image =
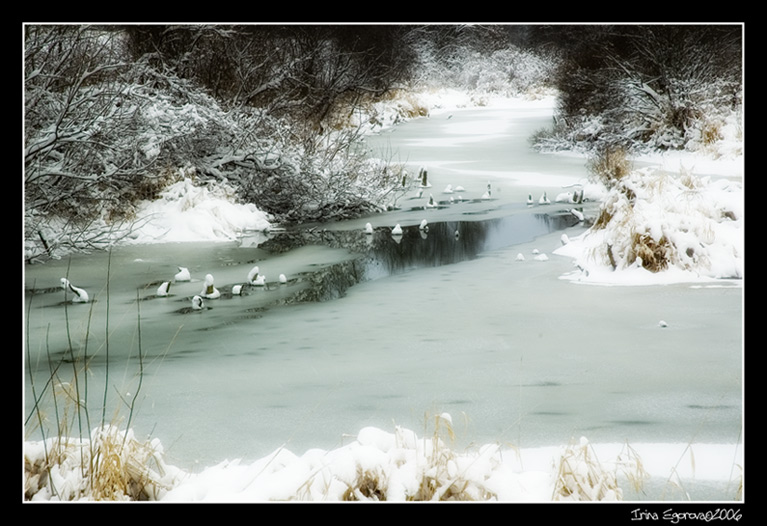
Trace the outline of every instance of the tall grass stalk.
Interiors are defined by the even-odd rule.
[[[553,501],[609,501],[622,500],[622,492],[618,485],[616,474],[603,467],[590,444],[583,438],[579,444],[570,444],[565,450],[559,459],[556,469],[556,476],[552,498]]]
[[[689,453],[690,468],[693,475],[696,469],[695,454],[693,445],[696,441],[697,431],[690,440],[686,444],[675,464],[671,468],[670,473],[666,481],[666,488],[670,487],[683,492],[685,499],[690,500],[690,495],[686,488],[683,480],[679,473],[679,468],[685,456]],[[732,470],[738,467],[742,468],[739,479],[738,487],[735,491],[734,500],[742,500],[743,480],[742,467],[741,467],[733,460],[730,473],[731,477],[727,484],[732,481]],[[715,417],[714,410],[709,408],[700,423],[698,428],[702,428],[710,419]],[[742,429],[741,429],[736,443],[740,444],[742,439]],[[663,498],[667,497],[664,492]]]
[[[125,441],[128,435],[127,431],[130,427],[134,413],[136,401],[141,390],[143,382],[144,370],[142,349],[141,326],[141,315],[139,291],[138,288],[136,292],[137,316],[137,332],[138,354],[139,368],[138,385],[129,405],[129,413],[126,425]]]
[[[45,429],[41,412],[37,409],[39,400],[36,388],[36,383],[30,367],[30,385],[35,403],[34,405],[35,409],[25,421],[25,427],[33,414],[37,417],[37,422],[42,434],[44,453],[45,457],[48,458],[50,454],[47,447],[47,442],[45,438]],[[30,297],[27,309],[26,321],[26,341],[29,342],[29,320],[32,302],[32,297]],[[31,357],[29,346],[27,344],[25,348],[27,363],[30,363]],[[45,472],[48,479],[50,480],[50,467],[46,466]],[[55,496],[55,487],[52,487],[53,492]],[[50,377],[53,378],[53,372]],[[46,338],[46,346],[47,344],[47,336]],[[44,391],[48,383],[47,381]],[[55,403],[53,408],[56,408]],[[33,285],[33,291],[35,288]]]
[[[84,387],[85,399],[80,394],[79,375],[77,369],[77,362],[72,343],[69,319],[68,303],[66,300],[66,288],[64,305],[65,311],[65,323],[67,334],[68,348],[73,371],[73,380],[75,387],[74,400],[76,411],[78,426],[78,435],[82,444],[83,438],[83,412],[86,423],[86,428],[90,430],[90,422],[89,413],[87,407],[87,381],[88,375],[84,374]],[[94,304],[90,301],[88,319],[83,347],[84,359],[84,363],[87,364],[87,352],[90,330],[90,325],[92,320]],[[81,456],[81,470],[85,475],[85,463],[82,454],[82,450],[80,450]],[[71,266],[71,256],[68,261],[66,278],[69,279],[69,273]],[[63,436],[61,430],[59,430],[59,437]],[[57,425],[60,425],[60,421],[57,416]]]
[[[111,262],[112,252],[110,248],[108,254],[106,288],[106,306],[105,329],[105,383],[103,397],[101,421],[101,426],[105,426],[105,415],[107,404],[107,399],[109,379],[109,340],[109,316],[110,298]]]
[[[69,319],[69,312],[67,298],[67,292],[65,288],[65,299],[64,303],[65,315],[65,324],[68,346],[68,350],[73,370],[73,380],[75,388],[75,405],[78,424],[79,438],[83,439],[82,410],[82,399],[80,395],[79,376],[77,373],[77,361],[74,354],[74,347],[72,342]],[[92,301],[89,306],[89,313],[84,344],[86,350],[87,348],[88,337],[90,330],[90,323],[92,318],[93,308]],[[71,259],[69,257],[67,269],[66,277],[68,280],[71,266]],[[87,407],[84,412],[87,414]]]

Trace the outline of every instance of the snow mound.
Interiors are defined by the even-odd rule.
[[[221,183],[209,183],[204,186],[195,186],[190,178],[184,178],[165,189],[158,200],[141,202],[137,214],[142,225],[128,242],[134,244],[164,242],[231,241],[248,232],[267,230],[271,226],[269,216],[254,205],[237,203],[235,191],[228,185]]]
[[[656,284],[743,278],[744,250],[743,224],[744,208],[742,184],[724,178],[713,181],[708,177],[699,177],[683,173],[677,177],[651,167],[632,172],[619,182],[607,193],[594,226],[553,253],[574,258],[576,270],[561,277],[580,282],[606,284]]]

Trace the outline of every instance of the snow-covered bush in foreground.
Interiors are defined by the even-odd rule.
[[[25,499],[35,501],[151,500],[169,502],[362,501],[484,501],[531,502],[545,500],[621,500],[622,492],[618,485],[619,475],[641,482],[645,475],[637,454],[624,448],[614,462],[601,463],[585,439],[554,454],[548,470],[521,470],[517,452],[491,443],[471,452],[459,453],[448,448],[442,434],[452,435],[450,414],[436,416],[437,428],[432,437],[419,437],[412,431],[399,427],[390,433],[371,427],[363,428],[352,443],[331,451],[312,449],[300,457],[283,448],[247,466],[239,461],[225,462],[192,475],[164,463],[162,447],[157,440],[141,443],[129,432],[120,432],[114,426],[94,431],[90,440],[58,439],[25,443]]]
[[[744,242],[743,235],[743,196],[741,183],[723,179],[714,180],[685,173],[677,176],[651,168],[632,171],[619,179],[606,194],[594,226],[554,253],[576,258],[577,271],[567,275],[569,279],[587,282],[615,282],[618,271],[628,280],[642,283],[710,279],[741,279],[743,275]]]
[[[181,471],[164,464],[162,447],[158,440],[143,442],[137,440],[132,431],[121,431],[113,425],[94,429],[90,440],[79,440],[72,438],[52,438],[38,442],[24,442],[25,480],[25,500],[64,501],[90,500],[101,501],[122,501],[155,500],[176,481]]]

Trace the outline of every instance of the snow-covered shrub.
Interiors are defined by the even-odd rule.
[[[707,153],[721,153],[722,141],[728,134],[723,133],[726,127],[742,128],[741,108],[732,106],[728,100],[717,106],[712,94],[709,100],[686,93],[678,93],[672,96],[657,93],[645,85],[638,86],[635,82],[626,80],[614,82],[612,100],[614,105],[595,114],[583,110],[575,114],[563,114],[560,110],[555,117],[555,125],[550,129],[542,130],[531,140],[537,150],[550,151],[573,149],[589,153],[603,149],[619,147],[635,152],[646,152],[660,150],[677,150],[700,151]],[[700,95],[701,90],[709,93],[717,88],[709,87],[692,92]]]
[[[24,460],[25,500],[38,501],[123,501],[158,500],[176,483],[181,471],[164,463],[162,445],[156,440],[138,441],[131,430],[122,431],[113,426],[93,429],[90,439],[81,440],[58,437],[38,442],[24,442]]]
[[[140,60],[130,64],[116,51],[109,54],[87,53],[91,48],[109,40],[120,40],[117,31],[103,35],[96,29],[83,28],[59,31],[32,33],[41,40],[40,48],[33,53],[36,42],[29,44],[25,84],[25,150],[24,154],[25,240],[32,252],[51,255],[57,248],[65,246],[71,249],[100,248],[119,239],[119,232],[129,231],[135,219],[135,206],[138,200],[154,198],[164,186],[173,182],[168,176],[212,149],[210,145],[229,141],[227,118],[214,100],[170,72],[159,72]],[[57,62],[67,63],[66,73],[53,85],[46,81]],[[54,51],[65,42],[80,58],[73,64],[67,53]]]
[[[687,131],[687,137],[686,150],[710,155],[714,158],[731,158],[743,155],[743,124],[742,107],[729,112],[705,112],[703,116],[689,127]]]
[[[552,87],[551,80],[557,64],[555,57],[542,55],[513,47],[509,47],[488,54],[482,53],[473,53],[461,58],[462,67],[456,67],[456,82],[459,87],[482,93],[495,94],[510,97],[524,96],[534,94],[543,89]]]
[[[148,102],[141,107],[138,117],[140,121],[137,126],[135,139],[138,149],[148,161],[154,161],[164,154],[169,158],[161,164],[175,165],[184,157],[192,158],[214,153],[227,133],[231,134],[230,116],[222,110],[215,100],[187,85],[182,96],[171,91],[172,86],[168,85],[166,89],[160,90],[137,86],[133,88],[133,95],[144,99]],[[174,83],[189,84],[176,78]]]
[[[435,415],[435,428],[433,436],[419,438],[411,431],[398,426],[394,434],[382,434],[378,429],[366,428],[360,431],[357,441],[346,448],[348,454],[343,461],[335,464],[335,477],[347,487],[340,496],[340,500],[355,501],[481,501],[494,500],[494,495],[481,482],[486,475],[487,459],[494,455],[485,451],[479,456],[483,462],[472,456],[464,457],[451,450],[445,441],[452,439],[451,417],[447,414]]]
[[[413,47],[418,62],[411,79],[411,85],[416,89],[454,89],[475,94],[477,98],[487,95],[535,97],[553,87],[554,73],[559,64],[560,58],[556,52],[529,49],[507,42],[493,41],[493,28],[485,32],[479,28],[465,28],[454,30],[446,29],[443,35],[438,28],[432,35],[414,42]]]
[[[723,137],[718,130],[722,122],[733,113],[733,104],[738,98],[732,94],[733,88],[723,89],[721,81],[712,81],[708,84],[702,84],[696,79],[670,79],[662,91],[656,90],[647,83],[627,78],[615,82],[616,90],[613,108],[607,114],[615,124],[613,143],[620,141],[630,145],[635,149],[653,150],[664,149],[678,150],[683,149],[693,150],[714,144]]]
[[[258,128],[241,128],[258,139],[217,158],[215,163],[210,159],[198,166],[198,172],[203,176],[225,179],[237,187],[240,200],[253,203],[282,223],[295,223],[344,219],[381,210],[401,185],[400,168],[385,160],[369,159],[367,152],[357,146],[360,130],[355,128],[319,133],[267,117],[261,120]]]
[[[742,231],[743,209],[741,184],[724,179],[714,181],[684,173],[677,176],[652,168],[634,170],[624,177],[607,192],[594,225],[567,247],[563,247],[557,253],[564,254],[582,250],[576,265],[594,280],[602,267],[615,271],[649,271],[655,273],[670,271],[688,273],[692,276],[717,279],[743,277],[744,242]]]
[[[472,470],[472,460],[467,460],[448,448],[445,440],[453,440],[452,418],[448,413],[435,415],[435,427],[431,439],[423,438],[422,462],[418,462],[418,487],[416,492],[408,495],[408,500],[425,501],[481,501],[494,500],[495,495],[482,484],[482,477],[474,477]]]

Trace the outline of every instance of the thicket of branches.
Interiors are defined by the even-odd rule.
[[[554,79],[562,55],[556,47],[537,45],[531,38],[531,27],[514,25],[469,25],[465,26],[428,26],[420,28],[413,32],[412,45],[415,50],[418,66],[413,69],[412,82],[421,88],[453,88],[482,95],[489,94],[508,96],[532,95],[546,89],[555,87]]]
[[[56,25],[25,27],[25,168],[24,173],[26,241],[46,250],[52,246],[99,247],[115,240],[115,230],[127,234],[135,219],[133,205],[140,199],[152,198],[183,168],[204,177],[226,179],[240,187],[240,196],[283,219],[297,220],[341,213],[344,209],[367,206],[392,178],[379,167],[363,172],[363,162],[346,147],[355,139],[353,132],[332,135],[324,133],[332,112],[341,106],[351,107],[362,97],[384,93],[407,72],[407,55],[387,42],[399,29],[395,27],[362,32],[316,27],[139,26],[107,27]],[[368,186],[348,184],[366,176]]]

